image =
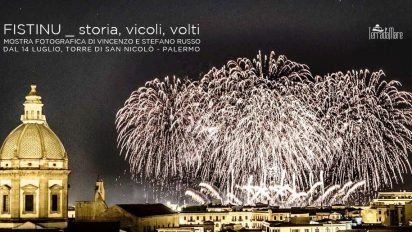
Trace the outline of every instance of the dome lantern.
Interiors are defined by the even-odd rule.
[[[42,111],[43,105],[41,100],[41,96],[37,96],[37,87],[35,84],[31,84],[31,89],[29,93],[25,98],[26,100],[23,105],[24,105],[24,111],[22,116],[21,114],[21,121],[24,123],[30,123],[45,124],[46,122],[46,118]]]

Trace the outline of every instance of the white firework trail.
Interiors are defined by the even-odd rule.
[[[330,199],[328,202],[330,205],[334,203],[335,202],[331,200],[336,198],[331,197],[331,194],[334,192],[339,191],[341,186],[339,185],[334,185],[329,187],[328,187],[324,193],[319,197],[313,201],[313,198],[312,198],[308,201],[309,205],[322,205],[325,201],[326,199]]]
[[[234,193],[229,192],[227,195],[227,199],[226,203],[234,205],[243,205],[243,203],[238,197],[233,194]]]
[[[197,191],[192,189],[189,189],[185,191],[185,195],[192,197],[190,198],[192,199],[198,203],[203,205],[204,204],[209,203],[209,202],[203,194]]]
[[[342,201],[345,201],[343,202],[347,201],[347,200],[355,190],[356,190],[362,186],[365,185],[366,182],[365,181],[361,181],[355,184],[350,188],[342,199]]]
[[[236,193],[230,192],[225,194],[221,193],[217,194],[220,196],[224,196],[223,203],[227,204],[244,205],[255,205],[258,203],[267,203],[273,206],[279,206],[283,208],[289,207],[316,206],[330,206],[337,203],[345,204],[348,203],[350,197],[354,196],[356,193],[355,191],[360,189],[367,182],[363,181],[355,182],[350,181],[346,183],[341,187],[340,185],[324,186],[326,184],[322,181],[316,182],[316,187],[312,186],[306,191],[297,191],[288,185],[279,186],[255,186],[251,185],[243,186],[238,186],[236,187],[242,191]],[[194,201],[200,202],[199,198],[203,199],[204,204],[206,204],[217,198],[209,192],[209,195],[193,194],[194,190],[190,189],[191,195],[186,195],[191,196]],[[319,188],[318,192],[314,191]],[[218,189],[215,186],[214,189]]]
[[[343,185],[342,188],[340,188],[336,194],[332,196],[331,200],[329,201],[333,202],[336,202],[338,199],[342,199],[344,197],[345,193],[347,193],[349,188],[354,184],[352,181],[349,181]]]
[[[218,190],[219,189],[215,189],[217,188],[213,186],[208,183],[205,183],[203,182],[199,184],[199,187],[203,187],[203,188],[207,189],[207,190],[210,194],[210,195],[216,199],[222,200],[222,198]]]

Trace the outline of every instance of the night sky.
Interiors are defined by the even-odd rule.
[[[290,59],[308,65],[314,75],[363,68],[374,70],[383,69],[388,78],[402,81],[404,90],[412,91],[412,1],[406,1],[364,1],[360,0],[346,1],[323,0],[310,4],[293,1],[226,1],[222,3],[186,1],[148,3],[137,1],[65,1],[0,1],[0,24],[11,23],[44,23],[62,24],[63,32],[75,32],[78,27],[86,24],[100,26],[108,24],[120,27],[136,24],[149,25],[157,23],[168,25],[200,24],[201,53],[166,54],[162,53],[144,54],[0,54],[0,138],[1,142],[19,124],[24,96],[28,93],[30,83],[35,82],[42,97],[49,125],[61,139],[69,155],[70,174],[70,203],[80,200],[89,200],[93,198],[95,177],[100,174],[105,181],[108,204],[138,202],[144,202],[142,187],[129,180],[128,165],[116,147],[115,114],[133,90],[143,85],[146,81],[156,77],[162,78],[167,75],[187,76],[194,79],[214,66],[222,66],[227,60],[243,57],[253,58],[260,49],[264,54],[272,50],[279,54],[284,54]],[[368,40],[368,28],[380,23],[381,27],[392,27],[404,33],[404,40]],[[412,189],[411,178],[407,177],[404,184],[396,189]]]

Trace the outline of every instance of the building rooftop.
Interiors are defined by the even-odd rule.
[[[296,223],[280,221],[266,221],[266,223],[268,223],[270,227],[307,227],[309,226],[318,227],[324,224],[342,224],[346,222],[338,221],[329,220],[327,221],[323,221],[326,223]]]
[[[158,215],[174,214],[176,212],[166,206],[162,204],[118,204],[117,206],[121,208],[129,213],[134,215],[137,217],[142,217]]]
[[[207,206],[203,205],[197,205],[195,206],[189,206],[182,208],[181,212],[185,213],[194,212],[207,212]]]

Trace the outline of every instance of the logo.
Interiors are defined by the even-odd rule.
[[[382,27],[378,24],[376,24],[373,28],[369,27],[369,40],[379,39],[382,40],[394,40],[403,39],[403,32],[396,32],[394,28],[395,27]]]

